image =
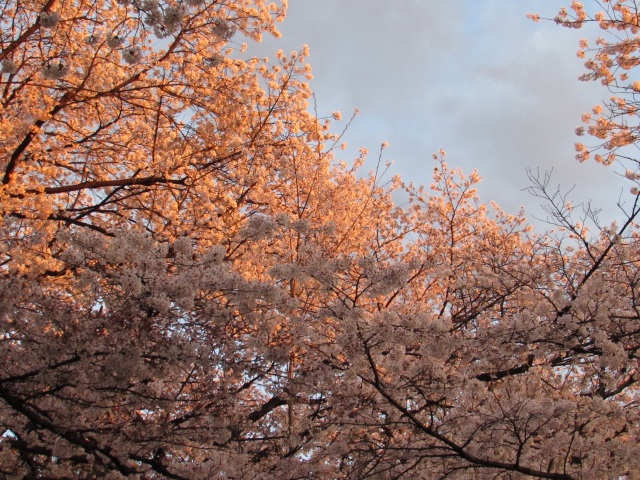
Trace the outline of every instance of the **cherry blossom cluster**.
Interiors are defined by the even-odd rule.
[[[198,9],[202,6],[203,2],[199,0],[193,0],[176,5],[155,0],[121,0],[116,2],[124,8],[131,9],[132,19],[140,18],[146,26],[151,27],[154,37],[161,39],[176,33],[182,26],[187,16],[192,13],[189,9]],[[105,45],[112,50],[120,52],[123,61],[129,65],[136,65],[142,61],[148,48],[144,46],[146,42],[140,43],[140,38],[136,37],[125,26],[121,26],[115,31],[104,33],[100,28],[92,27],[91,32],[86,38],[86,44],[96,46]],[[60,80],[71,73],[73,60],[62,54],[60,58],[48,60],[42,68],[42,74],[45,79]],[[233,37],[237,29],[231,21],[221,18],[214,18],[210,25],[210,34],[219,42],[227,42]],[[53,10],[41,12],[38,18],[38,24],[53,35],[63,19],[60,12]],[[10,58],[5,58],[2,62],[1,73],[16,74],[18,70],[16,62]],[[209,67],[216,68],[222,63],[224,57],[218,53],[214,53],[205,61]]]

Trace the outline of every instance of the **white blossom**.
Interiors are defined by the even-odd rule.
[[[241,231],[241,235],[247,238],[260,239],[269,236],[275,229],[278,225],[270,218],[263,215],[254,215],[248,219],[246,224]]]
[[[6,58],[2,61],[1,65],[1,69],[2,73],[15,74],[17,71],[17,66],[16,64],[13,60]]]
[[[210,251],[203,256],[203,262],[210,262],[216,264],[221,264],[226,256],[226,248],[222,245],[216,245],[211,248]]]
[[[131,46],[124,49],[122,53],[122,56],[125,62],[132,65],[139,63],[142,59],[142,51],[141,47],[137,46]]]
[[[85,38],[85,42],[89,45],[93,45],[97,44],[101,41],[102,37],[97,31],[94,31],[94,32],[90,34]]]
[[[223,64],[224,62],[224,56],[220,54],[215,54],[206,59],[206,65],[211,68],[216,68]]]
[[[276,214],[275,220],[278,225],[285,226],[289,226],[291,222],[291,220],[289,215],[283,212]]]
[[[56,27],[60,21],[61,17],[58,12],[42,12],[39,17],[40,25],[44,28],[48,29],[52,29]]]
[[[59,60],[50,62],[43,67],[42,73],[45,78],[57,80],[62,78],[69,73],[70,69],[69,64],[61,60],[57,61]]]
[[[161,10],[156,7],[153,8],[145,9],[146,15],[145,20],[144,20],[146,24],[155,28],[160,28],[163,20],[163,16]]]
[[[306,218],[296,220],[290,223],[290,225],[292,229],[300,233],[304,234],[309,232],[311,227],[310,221]]]
[[[185,14],[186,13],[184,7],[180,6],[170,6],[166,8],[163,19],[163,24],[168,32],[174,32],[179,29],[180,25]]]
[[[212,34],[217,38],[222,41],[226,41],[230,39],[234,35],[236,31],[236,27],[230,22],[220,18],[215,18],[212,23]]]
[[[112,33],[107,39],[107,46],[110,48],[115,49],[121,46],[124,42],[124,37],[121,35],[114,33]]]
[[[175,252],[183,258],[190,258],[193,254],[193,249],[191,239],[187,236],[183,236],[176,239],[173,245]]]

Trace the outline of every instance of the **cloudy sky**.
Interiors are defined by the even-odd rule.
[[[314,76],[311,86],[316,95],[320,116],[340,110],[346,120],[356,108],[361,111],[346,136],[350,149],[338,153],[345,160],[353,159],[361,145],[370,150],[369,169],[374,168],[379,146],[384,141],[390,142],[383,157],[394,162],[391,173],[418,184],[430,184],[433,166],[432,153],[444,148],[450,165],[469,171],[476,167],[485,179],[479,190],[483,201],[496,200],[504,210],[515,213],[524,204],[529,217],[544,215],[539,207],[540,201],[521,191],[530,184],[525,168],[553,170],[553,182],[567,189],[576,186],[571,196],[577,203],[590,199],[603,210],[604,219],[620,218],[615,205],[625,185],[611,168],[592,163],[580,164],[574,160],[575,128],[580,125],[580,115],[609,96],[603,86],[577,81],[585,62],[576,57],[578,39],[598,35],[596,29],[566,30],[551,22],[534,23],[526,18],[527,11],[553,18],[561,6],[570,4],[570,0],[463,0],[453,1],[403,0],[290,0],[288,18],[281,26],[282,37],[250,46],[248,55],[271,56],[279,47],[288,52],[309,45]]]

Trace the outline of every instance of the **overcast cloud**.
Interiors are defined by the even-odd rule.
[[[340,109],[345,120],[356,107],[361,112],[345,137],[351,148],[337,155],[352,161],[361,145],[371,151],[369,168],[373,168],[379,146],[384,140],[390,143],[384,158],[394,161],[392,174],[399,174],[407,181],[429,185],[433,168],[432,153],[445,148],[449,164],[470,171],[476,167],[485,179],[479,190],[483,201],[496,200],[504,210],[515,213],[524,204],[529,217],[542,215],[538,200],[521,191],[529,185],[526,168],[554,171],[553,180],[567,189],[576,184],[573,196],[576,201],[592,199],[607,220],[619,217],[615,204],[625,185],[612,170],[594,163],[578,164],[574,159],[575,128],[580,125],[580,115],[608,96],[603,86],[578,81],[584,62],[575,56],[579,37],[596,35],[595,31],[563,29],[552,22],[535,23],[525,18],[528,10],[552,17],[569,0],[482,0],[447,1],[401,0],[290,0],[288,19],[281,25],[282,39],[266,39],[261,45],[250,45],[248,55],[271,56],[279,48],[286,51],[299,50],[304,43],[310,46],[314,78],[310,84],[316,95],[320,116]]]

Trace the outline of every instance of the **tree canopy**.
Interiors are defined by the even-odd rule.
[[[532,178],[532,191],[548,202],[548,213],[560,231],[536,235],[523,218],[481,201],[475,189],[481,177],[448,167],[443,150],[434,156],[434,182],[428,189],[385,178],[383,164],[368,176],[360,173],[367,152],[350,165],[338,157],[342,134],[312,113],[306,48],[268,60],[242,57],[241,35],[258,41],[262,34],[278,35],[276,24],[284,19],[287,1],[252,0],[6,0],[0,4],[0,209],[0,475],[9,478],[281,479],[440,478],[635,478],[640,475],[638,377],[640,338],[639,203],[630,206],[623,221],[590,233],[545,176]],[[586,80],[598,79],[616,91],[611,103],[584,117],[587,127],[578,131],[603,140],[592,147],[577,146],[581,161],[596,151],[599,162],[622,162],[633,189],[640,176],[632,149],[637,143],[638,60],[640,15],[633,1],[611,0],[591,15],[576,1],[556,21],[573,28],[593,21],[617,36],[598,40],[593,51],[584,40],[579,54],[588,57]],[[399,189],[409,195],[407,205],[395,206],[392,194]]]

